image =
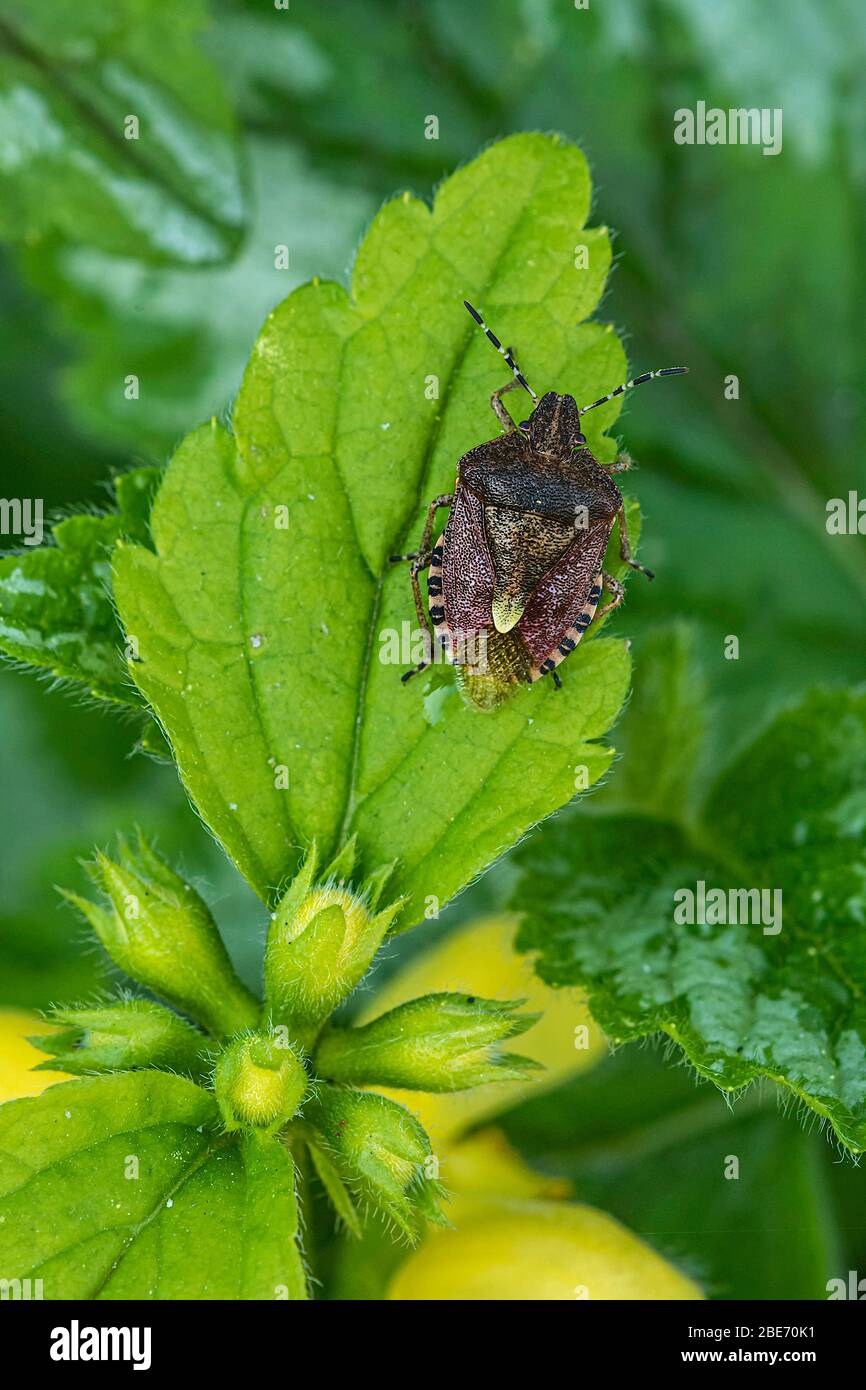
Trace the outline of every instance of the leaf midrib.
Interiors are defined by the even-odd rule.
[[[240,638],[246,676],[258,728],[266,749],[279,747],[279,740],[271,740],[266,724],[265,702],[261,698],[258,687],[257,664],[252,658],[250,650],[251,629],[248,621],[245,577],[247,571],[247,517],[260,493],[261,488],[241,505],[238,545],[238,616],[240,628]],[[259,868],[265,900],[269,899],[280,885],[268,884],[266,866],[244,827],[243,836],[252,860]],[[279,797],[280,817],[287,835],[289,853],[292,844],[297,838],[288,798]],[[232,444],[236,453],[238,445],[236,437],[232,437]],[[229,474],[228,483],[231,488],[234,482]],[[290,858],[287,851],[286,862]]]
[[[224,1134],[214,1138],[204,1147],[190,1164],[156,1199],[151,1210],[133,1229],[109,1267],[90,1294],[92,1300],[97,1300],[143,1232],[156,1218],[165,1206],[196,1173],[218,1152],[228,1147],[233,1141],[233,1136]]]

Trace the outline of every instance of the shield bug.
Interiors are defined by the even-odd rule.
[[[492,393],[491,406],[505,432],[467,452],[458,463],[455,493],[437,497],[430,503],[419,551],[392,560],[411,560],[411,582],[419,623],[430,638],[418,576],[428,569],[428,610],[434,638],[458,670],[458,681],[470,702],[480,709],[494,709],[518,683],[531,683],[548,674],[559,688],[558,666],[573,651],[591,624],[621,604],[625,593],[619,581],[603,570],[603,559],[614,524],[618,520],[620,556],[625,563],[653,578],[653,574],[631,556],[621,492],[611,476],[630,467],[626,455],[605,468],[594,458],[581,429],[581,415],[635,386],[659,377],[683,374],[687,367],[665,368],[642,374],[581,409],[572,396],[551,391],[538,398],[519,369],[510,349],[505,348],[469,302],[463,303],[511,369],[514,379]],[[528,419],[516,426],[500,398],[519,386],[528,392],[535,405]],[[431,546],[437,510],[448,507],[451,513],[444,531]],[[427,659],[403,675],[404,682],[431,664]],[[610,597],[599,607],[604,589]]]

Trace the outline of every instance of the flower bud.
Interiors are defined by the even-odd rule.
[[[267,1034],[255,1033],[237,1039],[222,1054],[216,1068],[214,1083],[217,1099],[227,1131],[247,1127],[272,1133],[279,1129],[296,1114],[308,1089],[308,1077],[300,1056],[292,1047]]]
[[[400,899],[376,914],[371,908],[383,884],[377,880],[374,893],[368,884],[358,894],[334,877],[334,868],[349,874],[354,858],[354,845],[350,842],[320,883],[316,883],[317,855],[313,846],[304,865],[273,913],[265,955],[265,992],[274,1019],[288,1023],[299,1037],[306,1038],[348,995],[365,975],[401,905]]]
[[[314,1057],[317,1075],[342,1083],[377,1085],[440,1092],[461,1090],[495,1081],[522,1080],[540,1065],[529,1058],[498,1052],[495,1045],[531,1027],[539,1019],[537,1014],[516,1015],[523,1001],[497,1001],[456,993],[440,993],[409,1001],[360,1028],[328,1028],[319,1040]]]
[[[49,1061],[39,1063],[33,1070],[59,1069],[75,1075],[143,1067],[159,1067],[198,1077],[209,1071],[208,1039],[187,1022],[158,1003],[130,998],[105,1007],[53,1010],[50,1021],[61,1025],[59,1031],[30,1039],[34,1046],[51,1055]]]
[[[119,863],[100,853],[87,870],[93,882],[110,901],[107,907],[66,891],[65,895],[85,916],[114,962],[125,972],[171,1004],[194,1017],[215,1035],[226,1036],[256,1025],[260,1005],[236,976],[213,918],[201,897],[140,838],[134,853],[122,842]]]
[[[305,1116],[316,1127],[346,1185],[375,1207],[413,1243],[419,1236],[425,1219],[443,1225],[447,1224],[437,1204],[444,1192],[435,1177],[437,1166],[424,1128],[405,1108],[378,1094],[324,1084],[319,1087]]]

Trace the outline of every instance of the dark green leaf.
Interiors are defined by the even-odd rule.
[[[539,951],[538,971],[549,983],[586,985],[593,1013],[604,1030],[617,1042],[662,1030],[680,1044],[699,1071],[728,1091],[762,1076],[781,1082],[832,1125],[842,1141],[853,1150],[866,1149],[866,940],[866,798],[866,693],[817,692],[778,717],[719,779],[705,803],[699,826],[691,830],[636,816],[563,817],[517,854],[524,871],[513,904],[527,914],[519,939],[522,948]],[[711,889],[725,895],[720,911],[712,907]],[[687,889],[696,921],[687,922]],[[701,884],[705,884],[705,911],[700,905]]]
[[[142,702],[127,672],[122,651],[122,639],[111,597],[110,553],[120,535],[143,544],[148,544],[147,521],[152,496],[159,476],[156,469],[143,468],[119,477],[115,485],[119,510],[101,515],[78,514],[62,521],[53,528],[53,544],[36,545],[0,559],[0,648],[7,656],[62,679],[84,684],[91,695],[140,709]]]

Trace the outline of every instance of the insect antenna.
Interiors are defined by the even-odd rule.
[[[627,390],[656,378],[689,373],[687,367],[675,367],[659,369],[645,373],[617,387],[613,391],[584,407],[579,408],[580,415],[612,399]]]
[[[483,330],[489,340],[497,350],[501,354],[512,371],[516,382],[528,392],[533,400],[537,402],[538,398],[520,371],[516,362],[509,349],[504,348],[498,339],[487,326],[479,313],[468,301],[464,300],[465,307],[476,322]]]

